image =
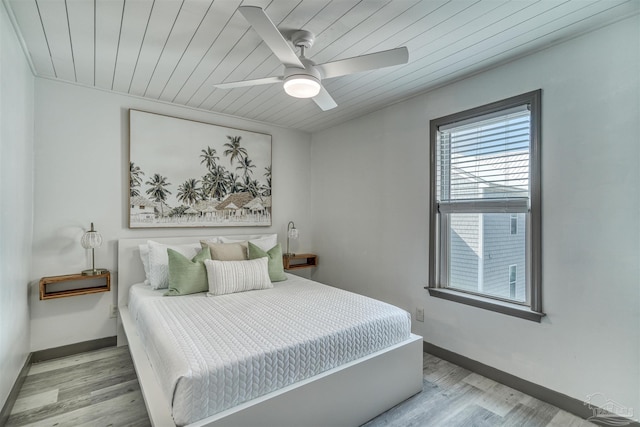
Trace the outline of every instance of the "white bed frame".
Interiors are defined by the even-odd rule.
[[[220,427],[227,426],[297,426],[316,425],[339,426],[359,426],[422,390],[422,338],[413,334],[406,341],[260,397],[189,425],[189,427],[210,426]],[[118,242],[118,264],[117,285],[119,313],[118,324],[118,346],[128,344],[151,423],[154,427],[166,426],[175,427],[168,402],[150,363],[128,310],[128,296],[131,285],[144,281],[144,271],[140,259],[138,245],[146,243],[148,238],[140,239],[123,239]],[[171,238],[153,238],[154,241],[169,244],[179,244],[190,243],[208,237],[175,237]]]

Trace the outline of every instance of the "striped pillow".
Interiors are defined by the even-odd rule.
[[[273,287],[268,272],[268,259],[265,257],[252,260],[240,261],[230,261],[208,260],[204,261],[207,272],[209,290],[208,295],[213,296],[222,295],[231,293],[272,288]]]

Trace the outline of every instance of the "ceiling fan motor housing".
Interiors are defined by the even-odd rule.
[[[309,59],[302,57],[300,60],[306,68],[303,69],[295,67],[286,67],[284,73],[284,81],[293,76],[304,76],[311,77],[319,82],[323,79],[320,73],[315,67],[315,63]]]

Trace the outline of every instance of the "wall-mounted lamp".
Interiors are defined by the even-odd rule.
[[[91,223],[91,229],[84,234],[81,240],[81,245],[86,249],[91,249],[92,263],[92,269],[82,271],[82,275],[92,276],[96,275],[100,275],[105,273],[108,271],[105,269],[95,269],[95,248],[100,247],[102,243],[102,236],[94,229],[94,225],[95,224]]]
[[[285,256],[290,257],[295,255],[296,254],[290,252],[289,249],[289,240],[292,239],[298,239],[299,235],[298,229],[295,228],[295,225],[293,221],[289,221],[287,228],[287,244]]]

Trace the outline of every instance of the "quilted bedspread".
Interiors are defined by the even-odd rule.
[[[129,306],[152,365],[172,407],[172,414],[177,425],[188,424],[382,349],[408,339],[410,335],[410,315],[404,310],[376,300],[288,274],[288,281],[275,283],[273,289],[253,291],[210,297],[203,294],[175,297],[164,297],[142,285],[132,287]]]

